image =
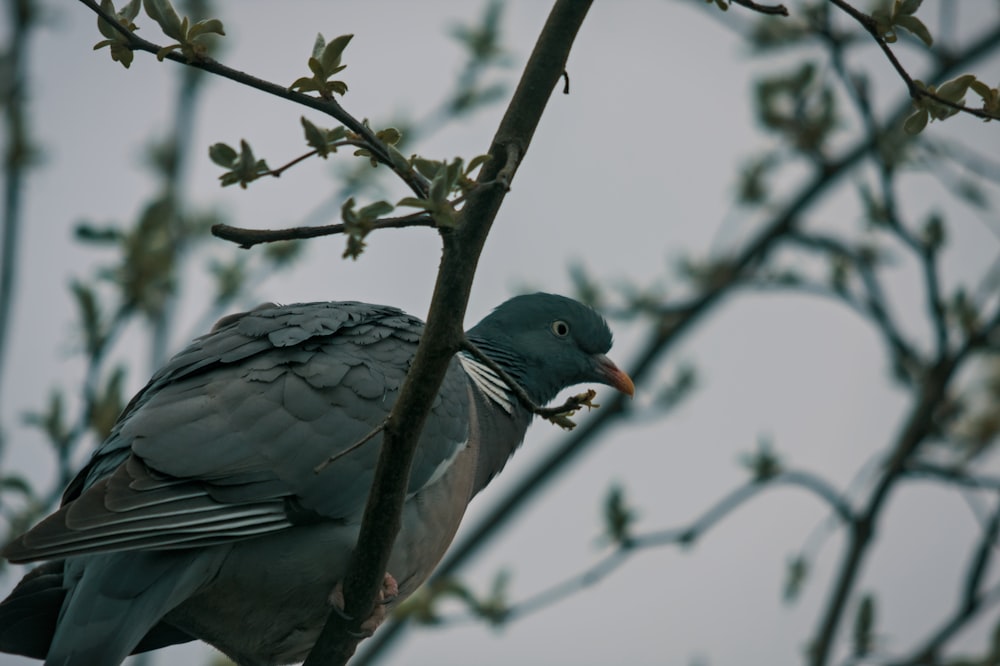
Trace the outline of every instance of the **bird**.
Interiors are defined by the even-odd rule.
[[[266,666],[304,661],[333,606],[355,544],[379,451],[380,428],[392,409],[424,329],[424,322],[394,307],[343,301],[263,306],[226,317],[167,362],[125,408],[107,437],[66,489],[59,509],[3,548],[0,554],[13,563],[44,562],[28,573],[0,605],[0,650],[45,660],[46,666],[113,666],[133,654],[199,638],[243,666]],[[605,319],[590,307],[558,294],[536,293],[513,297],[497,307],[465,334],[482,355],[463,349],[452,358],[418,441],[401,522],[386,573],[384,612],[401,602],[426,580],[450,544],[470,500],[498,474],[521,443],[535,414],[524,398],[543,406],[569,386],[596,381],[633,396],[634,381],[607,357],[613,338]]]

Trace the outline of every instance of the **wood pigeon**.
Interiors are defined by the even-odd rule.
[[[128,404],[107,439],[65,490],[61,508],[1,551],[10,562],[48,561],[27,574],[0,607],[0,650],[45,659],[48,666],[106,666],[119,664],[127,655],[197,638],[209,642],[242,666],[302,662],[318,637],[354,547],[379,450],[380,435],[354,447],[383,422],[393,406],[423,330],[423,322],[395,308],[356,302],[323,302],[282,306],[268,305],[227,317],[168,362]],[[533,414],[493,369],[465,351],[453,359],[420,438],[412,468],[402,525],[390,559],[387,580],[399,585],[387,608],[406,598],[428,577],[452,540],[469,500],[487,485],[521,443]],[[540,293],[508,299],[466,334],[469,339],[523,388],[538,406],[552,400],[563,387],[597,381],[632,395],[633,381],[605,356],[613,340],[605,320],[592,309],[562,296]],[[337,452],[345,452],[316,474],[317,465]]]

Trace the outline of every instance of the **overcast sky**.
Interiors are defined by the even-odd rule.
[[[606,283],[667,284],[673,260],[687,253],[706,258],[736,247],[755,230],[755,222],[732,205],[738,164],[775,141],[759,133],[752,119],[752,77],[782,61],[753,59],[733,29],[748,18],[744,9],[721,14],[691,2],[596,2],[568,61],[572,94],[554,95],[486,246],[469,307],[468,325],[524,285],[566,293],[569,262],[579,261]],[[611,482],[621,482],[640,512],[639,531],[682,525],[747,477],[736,459],[767,435],[791,465],[821,473],[841,489],[893,435],[907,405],[905,395],[889,385],[880,338],[841,306],[802,297],[740,294],[702,323],[661,371],[664,378],[681,362],[696,364],[701,388],[676,414],[609,432],[607,441],[574,466],[465,573],[471,586],[485,592],[499,569],[510,569],[514,601],[587,566],[599,556],[600,504]],[[826,514],[825,507],[797,490],[775,490],[750,503],[687,552],[670,547],[638,554],[618,573],[566,602],[499,630],[473,623],[413,633],[389,664],[687,664],[799,664],[844,542],[831,538],[798,604],[780,603],[786,562]],[[32,123],[46,156],[27,188],[18,298],[0,415],[9,441],[6,464],[46,484],[52,465],[37,436],[20,425],[20,414],[40,407],[52,387],[78,382],[81,366],[73,354],[75,313],[66,287],[72,278],[89,276],[108,256],[73,242],[71,230],[78,221],[133,220],[155,183],[139,165],[142,146],[168,128],[179,66],[138,53],[129,71],[90,48],[100,39],[93,16],[80,4],[47,2],[52,18],[35,37],[31,51]],[[434,108],[458,73],[462,50],[446,35],[453,24],[472,22],[482,10],[480,2],[243,2],[218,2],[227,31],[225,63],[284,85],[303,75],[315,34],[356,34],[346,53],[347,110],[379,121],[404,110],[418,117]],[[233,223],[260,228],[299,224],[329,192],[331,166],[317,159],[248,189],[220,188],[206,146],[246,138],[273,167],[302,153],[300,115],[329,126],[329,119],[231,83],[213,81],[199,107],[193,164],[186,186],[194,203],[221,209]],[[904,649],[952,608],[959,572],[978,527],[961,496],[916,485],[899,494],[858,589],[880,590],[880,637],[888,648]],[[279,302],[350,299],[392,304],[425,315],[440,253],[435,233],[423,229],[377,233],[359,262],[340,260],[343,238],[313,240],[301,266],[263,281],[255,295]],[[949,204],[938,181],[917,174],[907,181],[905,212],[919,219],[934,205],[951,211],[952,233],[943,274],[951,286],[981,276],[1000,254],[997,217]],[[434,159],[485,153],[503,109],[503,103],[445,129],[412,149]],[[502,26],[512,68],[496,77],[514,84],[546,17],[549,2],[511,1]],[[554,428],[536,422],[512,464],[469,510],[467,526],[561,436]],[[860,227],[858,207],[850,195],[826,201],[816,221],[847,232]],[[930,131],[951,131],[997,155],[998,128],[960,117]],[[194,334],[206,302],[196,281],[185,293],[175,350]],[[865,61],[882,105],[904,90],[882,57],[868,50]],[[903,318],[922,316],[914,275],[903,265],[891,283]],[[610,357],[628,367],[642,332],[614,322],[617,342]],[[139,389],[149,374],[138,330],[125,340],[135,368],[128,376],[130,391]],[[996,3],[969,3],[958,36],[973,34],[978,12],[992,19]],[[157,664],[170,664],[208,651],[187,647],[164,651]],[[974,68],[986,82],[1000,81],[1000,64],[996,60]],[[155,24],[141,17],[142,36],[163,42]],[[980,648],[989,622],[973,631],[966,644]],[[906,63],[920,73],[916,51],[903,47]],[[2,654],[1,666],[30,663]]]

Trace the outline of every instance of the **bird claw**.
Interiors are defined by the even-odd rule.
[[[360,624],[361,631],[357,632],[348,629],[348,634],[355,638],[369,638],[384,621],[387,615],[386,606],[394,601],[399,595],[398,582],[386,571],[372,614]],[[345,613],[345,604],[342,581],[338,581],[330,595],[329,601],[333,611],[344,620],[349,623],[355,622],[355,618]]]

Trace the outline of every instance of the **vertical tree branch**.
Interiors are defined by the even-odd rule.
[[[549,97],[564,70],[572,44],[591,3],[583,0],[560,0],[555,3],[490,148],[491,160],[480,170],[479,186],[470,192],[455,229],[442,229],[443,255],[424,332],[410,370],[384,430],[383,441],[358,540],[344,584],[345,611],[348,616],[362,620],[370,616],[387,567],[393,542],[400,527],[402,509],[407,491],[409,470],[422,427],[450,362],[464,338],[462,324],[479,256],[507,188],[496,184],[498,177],[509,181],[527,149]],[[351,635],[353,624],[332,613],[305,665],[345,664],[355,650],[360,639]]]
[[[2,91],[6,110],[5,119],[7,142],[3,157],[5,174],[0,239],[0,325],[0,396],[3,386],[7,340],[13,319],[12,312],[16,279],[20,229],[21,201],[25,172],[30,163],[32,149],[29,138],[25,108],[27,103],[26,82],[28,39],[34,18],[35,5],[29,0],[8,0],[6,4],[11,32],[9,46],[4,54],[2,65],[6,70],[0,78],[7,85],[7,90]]]
[[[827,663],[848,598],[859,575],[884,505],[895,485],[905,472],[905,465],[932,429],[936,407],[940,405],[957,365],[954,356],[938,361],[929,371],[886,463],[885,468],[864,509],[850,527],[846,553],[842,559],[815,638],[810,647],[809,659],[812,666],[822,666]]]
[[[185,68],[180,71],[179,89],[174,106],[173,126],[165,141],[163,150],[168,153],[162,158],[167,162],[163,165],[164,190],[162,195],[169,204],[170,214],[168,229],[171,239],[172,260],[176,266],[183,261],[189,245],[190,233],[184,228],[188,225],[182,203],[184,199],[182,186],[194,135],[194,118],[199,92],[204,81],[204,71],[194,68]],[[151,373],[166,362],[170,349],[171,324],[177,303],[176,284],[167,295],[162,308],[152,320],[153,334],[150,347]],[[196,12],[194,16],[199,17],[202,12]]]
[[[979,543],[975,548],[967,568],[965,578],[958,605],[953,614],[919,647],[897,664],[927,664],[936,662],[942,649],[968,622],[979,611],[1000,601],[1000,586],[995,586],[987,590],[982,589],[985,575],[996,545],[997,538],[1000,533],[1000,503],[998,503],[988,523],[985,527]]]

